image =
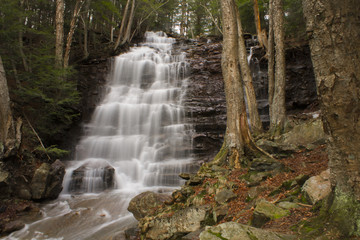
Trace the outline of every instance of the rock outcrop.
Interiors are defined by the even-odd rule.
[[[146,219],[140,220],[140,225],[144,220],[147,224],[143,224],[142,232],[145,233],[146,239],[160,240],[169,239],[182,236],[200,229],[203,223],[206,219],[208,214],[207,213],[209,209],[207,206],[203,206],[199,207],[192,206],[184,209],[180,211],[176,211],[173,215],[167,216],[168,215],[160,216],[156,216],[156,218]]]
[[[207,227],[200,235],[200,240],[222,240],[226,239],[231,240],[252,240],[256,239],[267,240],[287,240],[296,239],[294,236],[281,234],[257,228],[252,227],[245,225],[233,222],[228,222],[212,227]]]

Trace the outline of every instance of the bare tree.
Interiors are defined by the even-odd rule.
[[[67,37],[67,41],[65,50],[64,59],[64,64],[63,62],[64,68],[67,68],[69,64],[69,60],[71,47],[73,36],[76,28],[76,24],[79,16],[80,14],[81,9],[84,2],[84,0],[77,0],[75,6],[73,14],[70,25],[70,29]]]
[[[262,132],[262,123],[258,111],[258,107],[255,92],[252,81],[252,76],[250,68],[248,64],[246,47],[245,46],[245,41],[243,35],[243,31],[239,11],[237,7],[235,8],[236,12],[237,27],[238,41],[239,41],[238,46],[239,61],[240,65],[241,72],[241,76],[245,86],[246,97],[247,101],[247,106],[249,114],[250,122],[251,129],[253,133],[257,134]]]
[[[239,49],[239,39],[237,15],[236,11],[237,7],[234,0],[221,0],[221,6],[223,29],[223,53],[221,62],[223,74],[225,89],[227,112],[227,127],[222,148],[212,162],[214,164],[222,164],[227,159],[231,167],[239,168],[245,157],[246,150],[254,152],[259,151],[265,153],[255,145],[251,137],[247,121],[247,118],[244,93],[239,66],[239,58],[238,51],[233,51]]]
[[[56,34],[55,53],[55,65],[60,69],[63,65],[63,57],[64,37],[64,0],[56,0],[56,14],[55,19],[56,31],[55,36]]]
[[[114,49],[115,51],[119,46],[121,41],[122,41],[124,35],[125,27],[127,26],[125,26],[128,21],[129,8],[131,0],[127,0],[127,2],[124,11],[123,16],[120,27],[117,39],[115,44]]]
[[[283,4],[282,0],[273,0],[273,8],[271,12],[273,19],[273,23],[275,50],[275,60],[274,91],[272,97],[271,103],[270,122],[270,132],[274,135],[279,135],[283,130],[286,118],[285,99],[285,57],[284,34],[284,19]]]

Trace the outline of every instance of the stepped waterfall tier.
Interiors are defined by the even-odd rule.
[[[97,192],[109,188],[137,188],[147,186],[176,186],[180,184],[178,174],[183,171],[188,171],[187,167],[191,161],[189,157],[190,142],[189,135],[190,128],[183,123],[184,115],[184,110],[181,104],[186,84],[186,63],[184,54],[176,55],[171,55],[172,45],[175,40],[162,35],[148,32],[146,36],[147,41],[140,47],[132,48],[130,52],[115,58],[107,94],[103,101],[96,109],[91,122],[86,127],[87,134],[78,145],[76,153],[78,159],[68,171],[65,184],[67,192]]]
[[[193,167],[191,155],[191,125],[184,123],[185,115],[182,103],[187,85],[187,66],[184,53],[174,54],[172,46],[176,39],[169,38],[163,33],[147,32],[145,42],[137,47],[133,47],[129,52],[114,58],[106,93],[101,103],[97,106],[90,122],[85,125],[85,133],[76,148],[76,160],[68,162],[68,166],[64,181],[64,189],[59,199],[42,207],[43,218],[10,235],[9,239],[107,239],[121,235],[125,228],[135,223],[135,219],[127,210],[129,201],[138,194],[145,191],[169,192],[181,184],[182,180],[178,177],[179,173],[193,171]]]

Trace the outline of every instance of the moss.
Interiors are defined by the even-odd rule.
[[[226,238],[222,237],[221,233],[217,233],[213,232],[210,230],[208,230],[209,233],[221,239],[222,240],[229,240]]]
[[[245,232],[247,233],[248,237],[252,240],[258,240],[258,238],[250,231]]]
[[[225,161],[227,157],[229,150],[227,146],[226,147],[226,143],[225,140],[220,150],[211,162],[210,164],[213,165],[222,165]]]
[[[330,221],[340,230],[343,235],[347,237],[352,236],[360,236],[360,203],[355,200],[353,196],[340,191],[336,188],[334,200],[332,203],[328,213],[330,216]]]

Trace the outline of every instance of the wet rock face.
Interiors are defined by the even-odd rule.
[[[109,165],[103,166],[94,166],[90,163],[88,164],[86,163],[73,171],[69,188],[69,192],[75,193],[90,192],[100,192],[114,187],[114,179],[115,169]]]
[[[215,43],[197,42],[189,48],[187,57],[190,63],[190,76],[185,103],[187,110],[187,117],[194,127],[195,133],[193,137],[193,151],[196,157],[203,161],[209,161],[216,155],[217,151],[221,146],[226,128],[226,104],[223,81],[221,69],[221,58],[222,46],[220,42]]]
[[[286,102],[287,110],[291,110],[304,109],[313,103],[317,101],[317,92],[316,87],[315,76],[313,71],[313,67],[310,55],[310,51],[309,46],[304,46],[300,48],[287,49],[286,54]]]

